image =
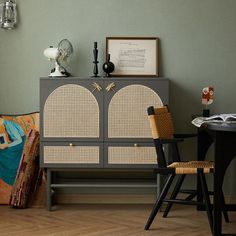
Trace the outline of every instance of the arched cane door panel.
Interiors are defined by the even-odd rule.
[[[109,105],[108,110],[108,138],[151,138],[151,134],[148,120],[147,115],[147,107],[152,105],[156,107],[163,105],[162,101],[158,94],[155,91],[148,87],[143,85],[136,84],[134,85],[129,85],[119,90],[112,98]]]
[[[48,97],[46,101],[44,106],[43,119],[43,127],[44,137],[59,137],[67,138],[65,137],[86,138],[99,138],[99,108],[98,103],[96,99],[92,93],[86,88],[79,85],[73,84],[66,84],[55,89]]]

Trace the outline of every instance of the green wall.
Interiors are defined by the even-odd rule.
[[[170,106],[175,118],[175,124],[177,132],[194,132],[194,127],[190,124],[191,114],[200,114],[202,109],[200,96],[203,86],[212,85],[215,89],[215,102],[210,106],[212,113],[225,112],[236,112],[235,106],[236,52],[236,0],[230,0],[86,0],[18,0],[19,23],[17,28],[11,31],[0,29],[0,113],[24,113],[39,110],[39,77],[47,76],[53,64],[48,61],[43,55],[43,50],[50,45],[56,46],[61,39],[68,38],[72,43],[75,51],[70,66],[70,70],[74,76],[88,76],[92,74],[93,67],[92,58],[93,41],[97,41],[99,50],[99,68],[101,74],[101,66],[105,56],[105,36],[156,36],[160,38],[160,64],[161,76],[167,77],[171,79],[170,94]],[[227,174],[226,188],[229,193],[235,192],[236,178],[236,162],[234,162]],[[183,147],[186,154],[191,153],[196,146],[192,143]]]

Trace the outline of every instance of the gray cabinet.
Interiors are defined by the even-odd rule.
[[[169,103],[169,80],[164,78],[81,78],[74,77],[70,78],[60,78],[56,79],[40,78],[40,104],[41,154],[41,158],[40,162],[42,167],[47,169],[48,175],[52,172],[60,169],[67,170],[74,169],[78,171],[85,168],[102,170],[113,169],[144,169],[152,171],[157,163],[155,151],[152,142],[150,130],[146,111],[148,106],[158,106]],[[48,191],[51,191],[51,178],[49,175],[48,180]],[[48,205],[50,209],[50,193],[48,193]]]

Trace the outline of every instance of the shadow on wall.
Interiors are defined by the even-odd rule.
[[[202,110],[202,106],[200,96],[200,92],[201,91],[197,92],[192,88],[188,88],[187,85],[180,84],[173,80],[171,80],[170,85],[170,109],[173,115],[175,128],[176,132],[189,132],[194,130],[196,128],[191,124],[192,116],[192,115],[201,114]]]

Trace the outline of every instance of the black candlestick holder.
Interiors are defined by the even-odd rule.
[[[94,62],[94,67],[93,72],[94,76],[92,77],[98,77],[98,65],[99,61],[97,60],[98,56],[97,42],[94,42],[94,47],[93,51],[94,59],[93,64]]]

